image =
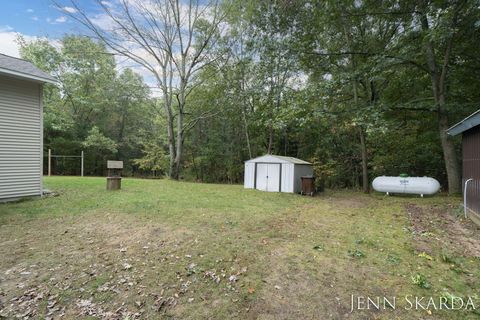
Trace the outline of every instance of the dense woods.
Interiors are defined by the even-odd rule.
[[[311,161],[314,165],[318,185],[335,188],[361,188],[368,193],[371,180],[377,175],[428,175],[436,178],[453,193],[460,192],[459,141],[446,136],[445,129],[480,107],[480,83],[477,75],[480,69],[480,5],[478,1],[227,1],[213,3],[153,0],[140,2],[121,1],[121,11],[115,11],[97,1],[114,26],[107,30],[91,22],[77,1],[72,1],[78,11],[70,14],[86,28],[83,35],[66,35],[56,46],[45,40],[26,42],[20,39],[22,56],[58,78],[59,85],[45,87],[44,121],[45,149],[52,149],[55,154],[79,154],[82,149],[86,154],[85,173],[92,175],[103,175],[106,159],[124,159],[127,175],[163,177],[200,181],[237,183],[243,180],[243,161],[266,153],[293,156]],[[79,164],[73,159],[55,162],[55,174],[79,174]],[[126,60],[141,66],[153,80],[149,82],[124,64]]]

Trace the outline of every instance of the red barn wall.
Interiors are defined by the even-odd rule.
[[[462,140],[463,154],[463,187],[465,182],[465,181],[471,178],[475,180],[469,182],[467,190],[467,206],[476,213],[480,214],[480,125],[464,132]]]

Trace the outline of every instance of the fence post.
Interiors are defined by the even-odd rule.
[[[84,152],[82,149],[81,154],[81,177],[85,176],[84,175]]]
[[[48,176],[51,176],[51,149],[48,149]]]

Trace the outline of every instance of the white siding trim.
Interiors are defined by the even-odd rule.
[[[39,172],[40,180],[39,179],[40,187],[40,196],[44,195],[43,194],[43,84],[39,84],[39,107],[40,129],[39,135],[40,143],[40,168]]]

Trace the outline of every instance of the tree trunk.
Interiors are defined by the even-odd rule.
[[[175,156],[176,158],[175,147],[175,143],[173,125],[173,116],[171,112],[171,109],[169,105],[169,100],[166,91],[164,91],[164,99],[165,109],[167,116],[167,133],[169,152],[169,167],[168,174],[170,178],[174,178]]]
[[[449,194],[454,194],[461,193],[461,177],[457,157],[455,147],[453,141],[447,136],[446,130],[449,128],[447,116],[443,113],[438,114],[439,120],[439,131],[443,152],[447,175],[448,184],[448,188]]]
[[[244,128],[246,139],[249,156],[249,159],[253,159],[252,154],[250,140],[248,128],[248,124],[246,116],[246,109],[244,105],[243,108],[242,112],[243,118]]]
[[[267,150],[267,154],[271,154],[273,146],[273,130],[274,129],[270,128],[269,133],[269,138]]]
[[[181,168],[183,152],[183,142],[184,138],[183,127],[183,110],[182,112],[183,108],[181,110],[180,107],[178,112],[177,119],[177,126],[176,147],[176,154],[174,162],[175,168],[174,166],[174,171],[173,176],[170,177],[174,179],[178,180],[180,176],[180,172]]]
[[[448,118],[446,108],[446,81],[450,56],[453,45],[453,34],[447,40],[444,58],[443,66],[440,67],[437,62],[435,51],[432,41],[429,40],[425,42],[425,51],[427,64],[431,81],[433,95],[438,116],[438,126],[444,159],[447,176],[449,194],[461,193],[461,177],[459,167],[453,142],[448,136],[446,131],[449,127]],[[421,23],[423,31],[429,32],[429,23],[426,13],[423,11],[420,16]],[[456,17],[454,16],[453,24],[456,24]]]
[[[160,87],[162,89],[163,99],[163,105],[165,112],[166,117],[167,137],[169,152],[169,158],[168,177],[173,178],[175,163],[175,155],[176,157],[175,148],[174,125],[174,118],[172,113],[171,102],[171,96],[169,91],[168,80],[173,78],[170,72],[170,75],[168,71],[169,66],[167,61],[162,67],[162,78],[157,78],[159,83],[161,84]]]
[[[360,135],[360,147],[361,155],[362,163],[361,161],[362,171],[362,188],[365,193],[369,193],[368,168],[368,163],[366,143],[365,134],[364,130],[361,124],[358,127]],[[355,109],[359,109],[358,84],[358,80],[356,76],[356,66],[355,55],[351,54],[350,60],[351,74],[353,74],[353,84],[352,82],[353,96]],[[351,37],[352,37],[350,30],[347,29],[347,24],[345,23],[343,27],[345,38],[347,44],[349,49],[353,48],[352,43]]]
[[[193,149],[191,152],[192,160],[193,168],[195,173],[196,179],[196,181],[200,181],[198,172],[197,167],[195,161],[195,156],[193,152]]]
[[[359,127],[359,131],[361,148],[362,168],[362,184],[363,192],[368,194],[370,190],[369,186],[368,171],[368,164],[367,151],[365,135],[364,129],[361,127]]]
[[[359,129],[360,141],[361,158],[362,160],[361,164],[362,168],[362,188],[364,193],[369,193],[368,167],[368,163],[366,143],[365,134],[363,127],[361,125],[357,128]],[[357,79],[353,79],[353,89],[354,103],[355,107],[358,107],[358,90]],[[352,56],[352,67],[354,73],[356,68],[356,67]]]
[[[183,152],[184,134],[184,127],[183,129],[184,121],[184,110],[186,102],[186,98],[185,94],[186,90],[186,82],[182,76],[181,77],[180,82],[180,86],[178,96],[177,128],[176,145],[176,152],[174,173],[172,177],[173,179],[178,180],[180,177],[180,173],[181,169]],[[183,65],[186,63],[182,60]],[[184,69],[181,70],[184,72]]]
[[[243,65],[242,64],[241,71],[241,76],[242,74],[241,83],[242,107],[242,113],[244,128],[247,146],[249,155],[249,159],[252,159],[252,152],[248,127],[247,116],[247,107],[245,99],[246,99],[245,84],[245,74]],[[241,38],[241,54],[243,58],[243,38]]]
[[[169,169],[168,174],[170,178],[173,178],[174,173],[175,159],[175,143],[173,135],[174,135],[172,123],[168,123],[167,126],[168,139],[169,151]],[[172,121],[168,120],[168,122]],[[167,119],[169,118],[168,116]]]

